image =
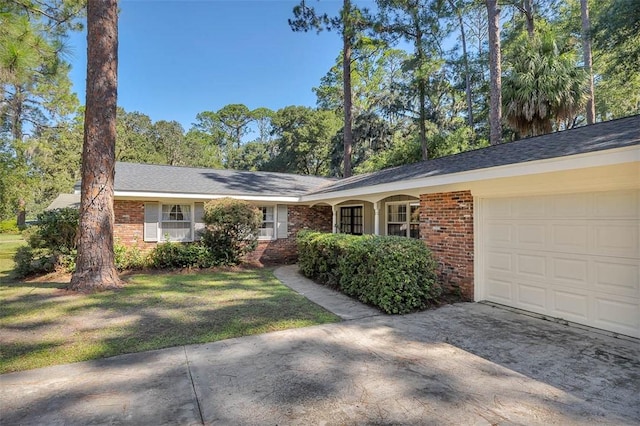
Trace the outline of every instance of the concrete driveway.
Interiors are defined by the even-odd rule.
[[[298,425],[401,424],[640,424],[640,343],[554,323],[483,304],[456,304],[412,315],[389,317],[354,304],[355,318],[339,323],[191,346],[121,356],[103,360],[65,365],[0,376],[0,424],[36,424],[141,424]],[[322,288],[316,289],[325,304],[333,298],[338,310],[345,308],[341,296]],[[310,285],[292,271],[285,270],[288,281],[298,280],[298,285]]]

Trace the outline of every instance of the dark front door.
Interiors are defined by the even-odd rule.
[[[362,235],[363,231],[363,206],[354,206],[352,207],[341,207],[340,214],[340,232],[342,233],[358,235]]]

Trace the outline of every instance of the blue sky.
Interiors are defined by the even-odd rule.
[[[152,120],[177,120],[188,130],[199,112],[217,110],[230,103],[243,103],[251,109],[264,106],[275,110],[288,105],[315,106],[315,96],[312,90],[335,62],[341,48],[339,33],[294,33],[288,25],[287,19],[292,16],[292,8],[299,1],[271,0],[254,1],[250,0],[165,1],[121,0],[119,26],[119,75],[118,104],[129,112],[138,111],[150,116]],[[71,77],[80,100],[84,105],[86,70],[86,32],[71,35],[69,59],[72,64]],[[319,9],[334,14],[341,8],[342,0],[309,1]],[[364,6],[373,6],[373,1],[361,1]]]

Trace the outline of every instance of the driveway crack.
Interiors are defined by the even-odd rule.
[[[195,399],[198,412],[200,419],[200,424],[205,425],[201,406],[194,382],[189,360],[185,346],[183,346],[187,369],[193,392]]]

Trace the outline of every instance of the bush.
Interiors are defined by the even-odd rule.
[[[18,277],[25,277],[30,275],[47,273],[56,270],[57,258],[49,249],[39,248],[33,248],[29,246],[23,246],[18,248],[16,253],[14,259],[16,265],[14,271]]]
[[[348,295],[368,304],[374,305],[386,313],[399,314],[411,312],[425,307],[440,295],[440,288],[436,282],[436,263],[430,251],[422,241],[401,237],[365,235],[359,236],[302,231],[298,235],[298,252],[300,269],[304,275],[319,282],[336,288]]]
[[[114,243],[114,259],[116,268],[121,271],[135,269],[141,269],[147,266],[147,258],[145,255],[137,245],[128,247],[122,244],[117,239]]]
[[[0,221],[0,233],[17,234],[21,231],[19,230],[16,219],[8,219],[10,220],[6,220]]]
[[[75,270],[76,246],[79,213],[77,209],[69,208],[41,212],[37,217],[37,225],[26,228],[23,232],[23,237],[28,242],[28,247],[21,247],[17,252],[14,258],[16,265],[15,272],[20,277],[31,275],[51,272],[55,270],[63,270],[71,273]]]
[[[201,236],[202,243],[209,251],[213,259],[220,264],[230,265],[239,263],[242,257],[256,248],[259,229],[262,222],[262,214],[259,209],[244,201],[228,198],[223,198],[207,202],[204,206],[204,214],[203,219],[206,226]]]
[[[191,267],[206,268],[216,266],[222,264],[213,257],[207,247],[199,243],[178,243],[166,242],[157,245],[149,255],[149,262],[153,267],[158,269],[177,268],[187,268]]]
[[[26,230],[25,238],[32,247],[48,248],[55,252],[68,254],[75,250],[77,246],[77,237],[79,221],[79,210],[72,208],[65,208],[48,211],[44,211],[37,216],[37,225]]]

